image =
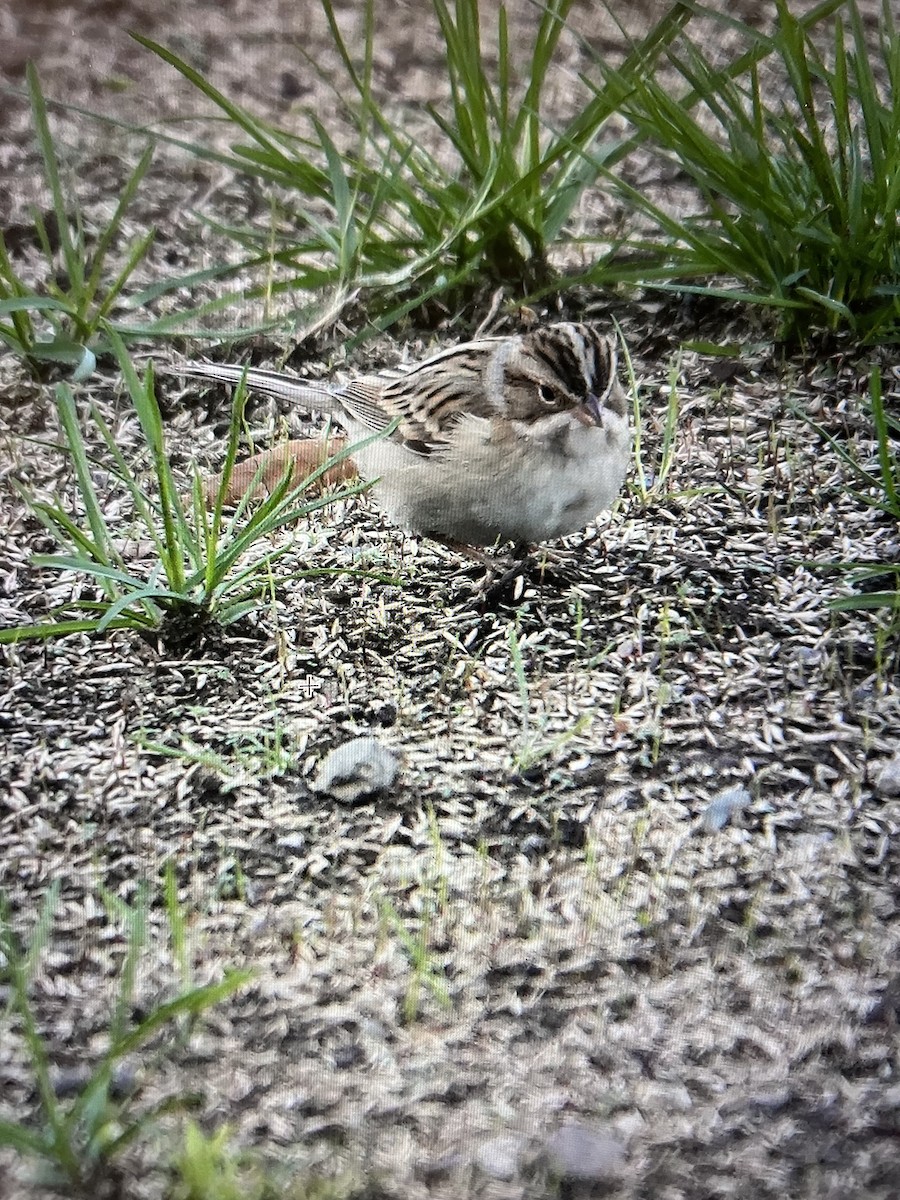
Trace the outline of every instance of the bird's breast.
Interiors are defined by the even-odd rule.
[[[470,417],[459,421],[441,452],[419,456],[389,439],[366,448],[357,459],[362,477],[376,480],[374,496],[391,521],[412,531],[476,545],[490,545],[499,540],[538,543],[581,530],[613,502],[621,487],[628,459],[629,441],[627,422],[613,413],[603,426],[585,426],[563,413],[529,425]]]

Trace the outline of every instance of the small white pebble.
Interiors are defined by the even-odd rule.
[[[518,1174],[526,1141],[524,1137],[514,1134],[500,1134],[488,1140],[478,1147],[474,1156],[474,1162],[481,1171],[490,1178],[509,1182]]]
[[[551,1172],[561,1180],[609,1180],[621,1175],[625,1160],[625,1150],[619,1140],[609,1134],[573,1123],[561,1126],[544,1144],[544,1155]]]
[[[347,742],[331,751],[321,763],[313,788],[317,792],[327,793],[339,799],[352,802],[390,790],[396,780],[399,768],[397,756],[373,737],[360,737]]]
[[[884,763],[875,778],[875,789],[881,795],[891,797],[900,795],[900,749],[892,757]]]
[[[716,832],[722,829],[730,820],[733,814],[747,805],[751,799],[749,791],[741,785],[735,785],[716,794],[709,802],[703,814],[702,821],[702,828],[707,832]]]

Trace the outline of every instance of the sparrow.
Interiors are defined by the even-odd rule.
[[[454,545],[491,546],[501,540],[525,547],[578,532],[613,503],[623,483],[631,448],[627,397],[617,378],[616,339],[582,323],[557,323],[518,335],[489,336],[456,345],[408,367],[361,377],[341,386],[313,383],[282,373],[219,363],[189,362],[173,368],[179,374],[237,384],[335,417],[353,443],[369,438],[369,443],[352,452],[361,479],[371,482],[374,498],[389,520],[406,530]],[[298,460],[296,473],[319,463],[310,443],[295,442],[268,452],[244,464],[243,492],[253,479],[277,480],[293,457]]]

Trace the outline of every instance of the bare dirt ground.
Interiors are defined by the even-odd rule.
[[[148,1098],[199,1090],[207,1127],[227,1120],[239,1141],[292,1169],[354,1176],[359,1194],[407,1197],[601,1195],[638,1199],[900,1197],[900,868],[898,862],[900,717],[896,648],[873,614],[833,614],[826,605],[847,586],[810,562],[897,561],[900,531],[852,495],[846,470],[821,428],[868,463],[876,453],[862,397],[871,360],[882,362],[890,406],[900,398],[896,359],[887,351],[783,357],[753,320],[702,305],[577,296],[564,311],[624,325],[642,388],[644,469],[656,471],[672,369],[680,410],[672,473],[644,498],[633,479],[615,511],[583,536],[569,538],[513,607],[481,612],[472,567],[452,553],[389,528],[364,497],[290,532],[289,569],[355,566],[393,579],[300,577],[278,589],[270,607],[214,645],[178,654],[130,635],[69,639],[6,651],[0,705],[0,880],[18,928],[28,930],[51,880],[63,881],[55,933],[33,995],[56,1067],[78,1069],[101,1055],[124,946],[97,897],[101,886],[127,899],[175,860],[196,980],[218,979],[226,965],[254,967],[254,982],[215,1011],[188,1048],[147,1082]],[[125,37],[135,27],[188,56],[230,94],[283,121],[312,101],[329,117],[295,51],[299,19],[305,46],[327,64],[335,57],[315,4],[73,5],[12,2],[0,14],[0,62],[13,85],[33,56],[48,96],[146,125],[199,112],[199,98]],[[0,622],[40,620],[78,585],[27,564],[50,544],[13,486],[72,497],[50,393],[9,356],[0,360]],[[219,220],[265,201],[185,154],[162,146],[128,227],[159,226],[147,277],[214,261],[226,244],[190,218],[194,203]],[[108,215],[143,139],[68,111],[53,120],[89,212]],[[420,4],[383,7],[377,77],[403,116],[442,91]],[[331,747],[360,734],[376,736],[403,761],[398,783],[377,801],[349,804],[311,791],[317,764]],[[222,394],[168,380],[162,388],[174,464],[217,462],[226,415]],[[7,98],[0,137],[0,210],[5,230],[21,225],[40,190],[26,105]],[[555,1184],[540,1152],[557,1130],[575,1127],[600,1159],[587,1182]],[[179,980],[157,904],[138,992],[145,1010],[171,994]],[[0,1110],[21,1115],[37,1103],[21,1044],[6,1024],[0,1047]],[[127,454],[139,441],[109,363],[81,391],[101,408]],[[120,1195],[155,1198],[164,1192],[165,1141],[140,1148],[127,1160]],[[190,741],[235,763],[235,778],[146,747]],[[241,769],[240,751],[282,737],[289,755],[279,774]],[[678,348],[691,339],[756,341],[758,352],[725,361]],[[10,1157],[0,1157],[1,1194],[32,1199],[44,1193]],[[345,330],[337,325],[303,351],[314,361],[333,362]],[[357,352],[370,366],[397,360],[403,348],[385,338]],[[252,422],[263,432],[304,418],[258,404]],[[433,330],[403,330],[411,356],[434,344]],[[515,679],[509,628],[522,649],[527,689]],[[616,36],[578,9],[598,48]],[[428,969],[415,973],[405,934],[420,942]],[[444,336],[474,329],[486,309],[465,314]],[[727,820],[722,791],[747,789]],[[559,89],[580,64],[569,46]],[[585,218],[602,219],[604,201],[594,196]]]

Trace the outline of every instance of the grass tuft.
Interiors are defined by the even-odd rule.
[[[231,168],[284,191],[290,199],[275,206],[279,228],[231,230],[233,236],[254,253],[245,265],[259,264],[267,254],[282,276],[268,291],[328,289],[338,305],[365,289],[373,323],[382,329],[437,296],[454,304],[476,289],[498,284],[521,296],[553,276],[548,250],[561,239],[582,192],[592,185],[617,143],[601,141],[606,120],[615,109],[614,97],[601,88],[562,129],[552,129],[544,112],[544,95],[573,0],[549,0],[543,6],[525,62],[512,62],[506,7],[500,4],[494,34],[486,37],[477,0],[431,0],[444,51],[443,67],[450,84],[450,104],[426,109],[436,129],[435,139],[420,139],[397,126],[373,88],[374,0],[365,2],[363,50],[358,58],[350,51],[332,0],[320,0],[345,72],[342,80],[323,78],[338,98],[350,131],[349,148],[341,149],[311,112],[309,137],[299,137],[258,118],[223,94],[193,67],[166,48],[140,35],[137,40],[182,74],[223,112],[243,138],[224,159]],[[632,68],[652,62],[685,21],[684,6],[675,5],[627,59]],[[203,158],[211,153],[198,144],[187,147]]]
[[[772,306],[779,314],[779,335],[790,340],[804,337],[811,329],[844,330],[865,341],[900,337],[900,39],[888,1],[884,1],[876,48],[869,46],[856,0],[831,0],[800,20],[785,0],[777,0],[778,24],[771,37],[713,8],[691,3],[690,10],[738,33],[753,49],[738,64],[723,68],[689,31],[666,51],[668,63],[682,83],[681,91],[646,71],[628,73],[600,63],[606,84],[644,145],[667,159],[693,182],[702,200],[700,211],[688,217],[677,216],[604,167],[605,179],[626,201],[659,229],[657,241],[631,239],[628,248],[635,260],[611,271],[620,277]],[[834,15],[829,54],[821,54],[811,31],[812,21]],[[780,99],[778,81],[761,83],[759,60],[784,80],[786,94]]]
[[[137,573],[124,553],[122,539],[108,521],[97,488],[72,389],[61,383],[54,391],[66,449],[72,463],[82,516],[58,503],[46,503],[22,493],[29,506],[64,552],[33,557],[34,565],[89,576],[99,584],[99,599],[73,601],[57,611],[51,621],[0,630],[0,644],[114,629],[155,632],[178,643],[197,641],[216,626],[229,625],[262,605],[272,585],[271,569],[290,547],[251,552],[271,534],[330,503],[359,493],[366,485],[361,482],[344,487],[338,492],[310,498],[303,495],[329,469],[357,450],[351,445],[332,457],[295,488],[290,486],[289,470],[267,497],[251,509],[246,497],[227,519],[223,507],[243,425],[246,390],[240,387],[234,399],[223,473],[210,513],[199,474],[195,471],[190,496],[182,498],[167,456],[162,422],[151,368],[140,379],[119,335],[110,328],[107,333],[117,356],[150,459],[156,494],[150,497],[135,468],[125,458],[105,420],[94,406],[89,407],[90,418],[106,449],[105,467],[130,496],[139,537],[152,545],[157,561],[147,574]]]

